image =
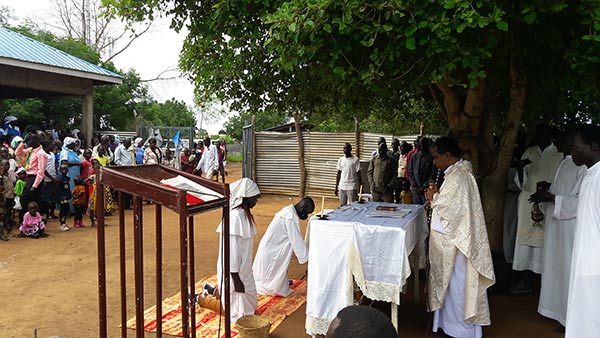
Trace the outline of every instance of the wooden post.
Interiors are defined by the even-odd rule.
[[[302,136],[302,132],[300,128],[300,123],[298,113],[294,112],[292,114],[294,118],[296,132],[298,144],[298,157],[300,169],[300,180],[299,193],[299,197],[303,197],[305,195],[306,181],[306,169],[304,163],[304,146]]]
[[[91,143],[93,131],[93,115],[94,117],[93,108],[93,96],[90,92],[89,94],[83,96],[82,105],[82,109],[81,130],[85,137],[85,140],[88,147],[91,147]]]
[[[256,182],[256,163],[257,163],[256,159],[258,155],[256,149],[257,151],[256,138],[256,115],[253,114],[251,118],[252,141],[252,162],[251,179]]]
[[[421,122],[419,128],[419,134],[420,136],[424,136],[425,134],[425,127],[424,122]]]
[[[358,120],[355,116],[354,118],[355,124],[354,123],[355,129],[355,152],[356,156],[360,159],[361,155],[360,138],[360,128]]]

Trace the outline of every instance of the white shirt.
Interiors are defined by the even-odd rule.
[[[54,179],[57,179],[57,174],[55,160],[55,156],[53,152],[49,152],[51,153],[47,153],[48,161],[47,160],[45,171],[52,177],[48,177],[48,175],[44,175],[44,182],[50,182]]]
[[[288,282],[287,271],[293,251],[296,255],[300,264],[305,264],[308,260],[308,250],[301,234],[300,227],[299,218],[293,205],[284,208],[275,215],[260,242],[254,262],[253,268],[258,294],[265,295],[273,295],[286,296],[291,293]]]
[[[122,143],[115,149],[114,156],[114,161],[116,165],[124,166],[127,165],[132,165],[132,154]]]
[[[340,181],[338,187],[339,190],[353,190],[358,188],[358,184],[359,180],[358,173],[360,170],[360,160],[353,155],[349,157],[343,156],[338,159],[337,166],[337,170],[341,172]]]
[[[216,146],[211,144],[207,147],[206,147],[199,162],[196,168],[197,170],[201,170],[203,174],[208,175],[212,174],[212,171],[217,170],[219,167],[218,150]]]

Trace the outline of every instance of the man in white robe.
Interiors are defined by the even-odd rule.
[[[530,197],[531,201],[538,202],[546,202],[545,211],[543,259],[544,263],[542,275],[540,297],[538,311],[541,315],[558,321],[564,327],[566,322],[567,304],[573,244],[575,231],[578,200],[581,183],[586,171],[585,166],[576,166],[570,155],[571,138],[566,135],[559,142],[559,151],[567,155],[558,167],[554,181],[549,190],[539,190]]]
[[[486,289],[495,283],[495,279],[486,227],[478,188],[469,162],[460,159],[460,149],[457,142],[447,137],[440,137],[433,143],[432,152],[435,165],[445,173],[445,179],[439,191],[432,181],[425,193],[433,209],[429,248],[430,271],[428,278],[428,306],[430,311],[434,311],[433,331],[437,332],[440,327],[448,336],[466,338],[478,338],[482,336],[481,326],[491,324]]]
[[[214,180],[218,181],[218,177],[217,172],[218,172],[219,164],[218,150],[216,146],[212,144],[210,138],[206,137],[204,140],[204,151],[200,160],[195,168],[195,172],[201,172],[203,177]]]
[[[566,338],[583,338],[600,336],[600,198],[600,126],[587,125],[582,127],[575,133],[572,148],[572,155],[574,163],[578,165],[585,165],[588,169],[582,182],[580,191],[572,261],[567,312]]]
[[[256,288],[252,270],[253,238],[256,233],[256,226],[250,210],[255,206],[260,193],[258,186],[251,179],[243,178],[231,184],[230,213],[230,295],[220,294],[221,304],[225,305],[225,297],[230,296],[230,314],[231,322],[235,322],[244,315],[253,315],[258,304]],[[220,240],[217,270],[219,284],[217,287],[222,291],[224,280],[222,273],[223,269],[223,249],[222,224],[216,229],[220,234]]]
[[[528,198],[537,191],[537,182],[544,181],[552,184],[557,169],[564,156],[558,152],[555,146],[551,141],[552,129],[546,124],[541,124],[536,127],[534,135],[534,145],[525,151],[521,159],[524,165],[522,177],[518,177],[516,183],[522,188],[519,197],[517,231],[513,264],[513,269],[519,271],[530,270],[538,274],[542,272],[543,260],[544,227],[534,227],[531,216],[532,206]],[[525,293],[532,292],[530,275],[524,275],[517,285],[513,286],[510,291],[514,293]]]
[[[288,296],[292,291],[289,286],[287,271],[293,251],[301,265],[308,261],[308,250],[300,230],[300,224],[299,220],[306,220],[309,214],[313,212],[315,208],[314,201],[309,197],[304,197],[296,204],[285,207],[275,215],[261,240],[254,260],[253,269],[258,294],[273,296]]]

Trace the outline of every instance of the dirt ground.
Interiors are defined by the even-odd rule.
[[[38,337],[59,336],[66,338],[98,337],[97,256],[96,229],[89,227],[63,232],[57,230],[57,220],[51,220],[47,227],[50,237],[45,239],[12,238],[7,242],[0,242],[0,337],[34,337],[34,330],[38,329]],[[492,338],[518,337],[547,338],[564,337],[554,330],[558,324],[537,314],[537,294],[523,297],[500,295],[490,295],[492,326],[484,329],[484,336]],[[118,262],[118,232],[116,216],[107,217],[107,261],[108,325],[109,337],[120,337],[119,267]],[[218,235],[215,230],[220,220],[219,211],[195,216],[195,241],[196,263],[195,271],[197,278],[215,273],[218,244]],[[163,212],[163,298],[179,292],[179,245],[178,216],[169,210]],[[426,312],[423,299],[418,304],[408,295],[402,298],[399,317],[399,337],[444,337],[429,331],[431,316]],[[154,206],[148,205],[144,207],[144,232],[145,308],[156,304],[156,298],[153,286],[156,274],[155,263],[155,247]],[[258,233],[255,239],[255,250],[273,215],[283,207],[297,199],[285,196],[263,195],[253,212],[258,226]],[[304,330],[305,306],[286,319],[270,337],[277,338],[307,337]],[[127,265],[128,283],[128,319],[134,315],[133,275],[132,214],[127,210],[128,261]],[[303,277],[306,265],[299,265],[295,260],[290,264],[289,277],[294,278]],[[228,182],[241,178],[241,166],[234,164],[229,167]],[[335,208],[338,203],[334,200],[327,200],[325,208]],[[129,330],[129,336],[134,337],[133,331]],[[302,228],[303,233],[307,223],[303,223]]]

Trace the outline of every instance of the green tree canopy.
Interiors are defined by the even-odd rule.
[[[172,27],[179,30],[185,25],[189,32],[181,54],[180,65],[196,83],[196,91],[206,96],[214,95],[254,111],[266,111],[270,108],[284,112],[298,111],[312,118],[339,125],[356,118],[360,121],[373,119],[383,125],[391,115],[409,120],[418,116],[419,106],[428,107],[422,112],[432,120],[444,120],[453,136],[459,140],[467,158],[471,160],[482,181],[482,197],[493,248],[499,249],[502,225],[501,205],[504,199],[505,181],[518,128],[523,121],[531,125],[545,120],[561,125],[567,122],[598,121],[597,104],[599,97],[597,93],[600,32],[600,0],[551,1],[459,0],[376,0],[372,1],[350,0],[211,1],[103,0],[110,12],[133,22],[152,18],[165,13],[173,17]],[[438,107],[438,113],[429,109],[431,103]]]

